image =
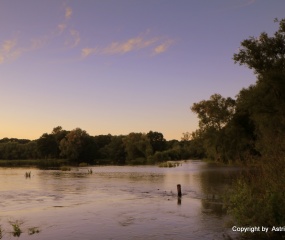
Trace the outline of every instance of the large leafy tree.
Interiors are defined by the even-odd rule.
[[[207,157],[216,160],[221,161],[225,161],[224,157],[225,155],[225,146],[222,140],[225,134],[225,130],[224,128],[226,125],[232,118],[235,111],[235,100],[229,97],[227,98],[222,97],[220,94],[213,94],[209,100],[204,100],[193,104],[191,110],[198,115],[200,128],[198,132],[196,132],[200,134],[193,134],[193,139],[197,142],[202,142],[204,148],[206,152]]]
[[[285,212],[284,193],[279,189],[284,189],[285,179],[285,162],[284,160],[285,154],[285,55],[285,18],[279,21],[279,28],[271,38],[267,33],[263,33],[257,38],[251,37],[245,40],[241,43],[242,47],[238,53],[234,55],[235,62],[253,69],[257,77],[256,83],[246,89],[242,89],[237,97],[236,112],[243,116],[244,122],[248,127],[243,129],[254,131],[255,148],[261,153],[259,158],[260,164],[258,173],[249,178],[241,179],[233,189],[232,195],[229,198],[229,210],[233,214],[240,225],[249,225],[254,224],[270,226],[283,226],[285,223]],[[272,231],[268,237],[274,239],[284,238],[284,233],[278,231],[279,236],[270,236],[277,233]]]
[[[37,141],[37,147],[40,154],[42,158],[56,158],[57,156],[58,150],[58,146],[56,141],[53,135],[52,134],[44,133]]]
[[[271,155],[273,154],[285,152],[285,143],[284,139],[285,127],[285,19],[279,20],[281,21],[276,20],[279,24],[279,28],[272,37],[265,33],[261,33],[259,37],[251,37],[241,42],[241,48],[238,53],[234,54],[234,60],[241,65],[245,65],[254,70],[254,72],[257,76],[257,83],[239,92],[237,103],[237,109],[248,113],[255,126],[255,133],[257,136],[256,146],[262,153]]]
[[[149,140],[152,147],[154,154],[157,151],[161,151],[165,150],[166,145],[166,141],[162,133],[154,131],[149,131],[146,135]]]
[[[106,146],[105,144],[103,148],[101,148],[100,152],[105,156],[106,162],[104,163],[111,163],[115,164],[124,165],[125,163],[126,155],[125,148],[123,140],[126,137],[122,135],[119,136],[111,136],[111,140]]]
[[[111,142],[112,136],[113,135],[109,134],[107,135],[99,135],[94,137],[95,151],[95,157],[98,161],[98,159],[103,159],[107,157],[106,155],[107,155],[105,150],[105,146],[106,146]]]
[[[126,136],[123,140],[125,148],[126,154],[126,162],[130,164],[142,164],[146,163],[147,159],[151,156],[153,152],[152,147],[150,143],[150,141],[144,133],[130,133],[130,134]]]
[[[192,107],[191,108],[192,111],[198,115],[199,121],[199,127],[202,129],[206,129],[213,128],[216,130],[221,130],[229,121],[232,117],[235,110],[235,100],[229,97],[228,98],[224,98],[219,94],[213,94],[210,98],[209,100],[204,100],[197,103],[194,103]]]
[[[238,53],[234,54],[233,60],[241,65],[245,65],[251,69],[253,69],[256,74],[262,74],[267,73],[271,71],[277,72],[285,70],[285,19],[278,21],[278,19],[274,20],[279,23],[279,28],[271,38],[266,32],[261,33],[259,37],[251,37],[241,42],[241,47]]]
[[[60,141],[65,137],[68,132],[64,130],[63,130],[61,126],[59,126],[54,128],[53,129],[51,133],[52,134],[44,133],[37,141],[37,147],[40,154],[42,158],[59,158],[60,156],[60,148],[59,150]]]
[[[85,160],[87,154],[86,153],[86,149],[88,149],[88,144],[89,146],[91,138],[87,133],[87,132],[79,128],[76,128],[68,133],[61,141],[60,144],[61,156],[66,158],[72,161],[76,161]]]

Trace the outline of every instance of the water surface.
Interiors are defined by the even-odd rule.
[[[74,168],[70,171],[29,169],[25,168],[0,168],[1,185],[0,190],[0,205],[1,209],[0,224],[5,233],[3,239],[15,239],[10,222],[18,221],[23,232],[18,239],[39,239],[43,240],[57,239],[61,240],[92,239],[224,239],[224,236],[232,233],[225,227],[228,219],[223,210],[219,198],[231,181],[238,173],[240,169],[228,167],[218,167],[199,161],[188,161],[175,168],[160,168],[156,166],[96,166],[84,168]],[[177,184],[181,184],[183,196],[181,200],[177,198]],[[37,227],[41,232],[29,235],[29,230],[33,227]],[[25,178],[25,172],[31,171],[31,178]],[[92,168],[93,173],[88,175],[88,170]]]

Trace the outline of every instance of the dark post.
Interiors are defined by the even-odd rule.
[[[179,183],[177,186],[177,191],[179,199],[180,198],[182,197],[181,186]]]

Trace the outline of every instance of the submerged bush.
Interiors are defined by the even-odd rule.
[[[162,167],[170,168],[179,166],[181,164],[178,162],[172,162],[169,161],[161,163],[157,166]]]
[[[28,233],[29,235],[33,235],[40,232],[39,228],[37,227],[32,227],[28,229]]]
[[[84,162],[80,162],[82,163],[79,163],[79,167],[84,167],[88,166],[88,163]]]
[[[19,237],[21,235],[22,231],[20,227],[21,226],[23,222],[19,221],[16,221],[14,222],[11,221],[9,222],[13,228],[13,232],[12,232],[14,237]]]
[[[60,169],[62,171],[71,171],[71,167],[67,166],[61,166]]]

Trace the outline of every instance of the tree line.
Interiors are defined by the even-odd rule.
[[[151,164],[167,160],[176,160],[194,158],[199,158],[203,157],[203,153],[198,151],[195,145],[195,142],[184,138],[180,141],[176,140],[167,141],[161,132],[151,131],[147,133],[137,133],[133,132],[127,135],[105,135],[91,136],[85,131],[79,128],[74,129],[70,131],[65,130],[60,126],[53,128],[52,133],[45,133],[38,139],[32,141],[26,139],[6,138],[0,139],[0,159],[14,160],[19,159],[66,159],[72,163],[76,163],[85,162],[89,164],[117,164],[121,165],[128,164]]]

